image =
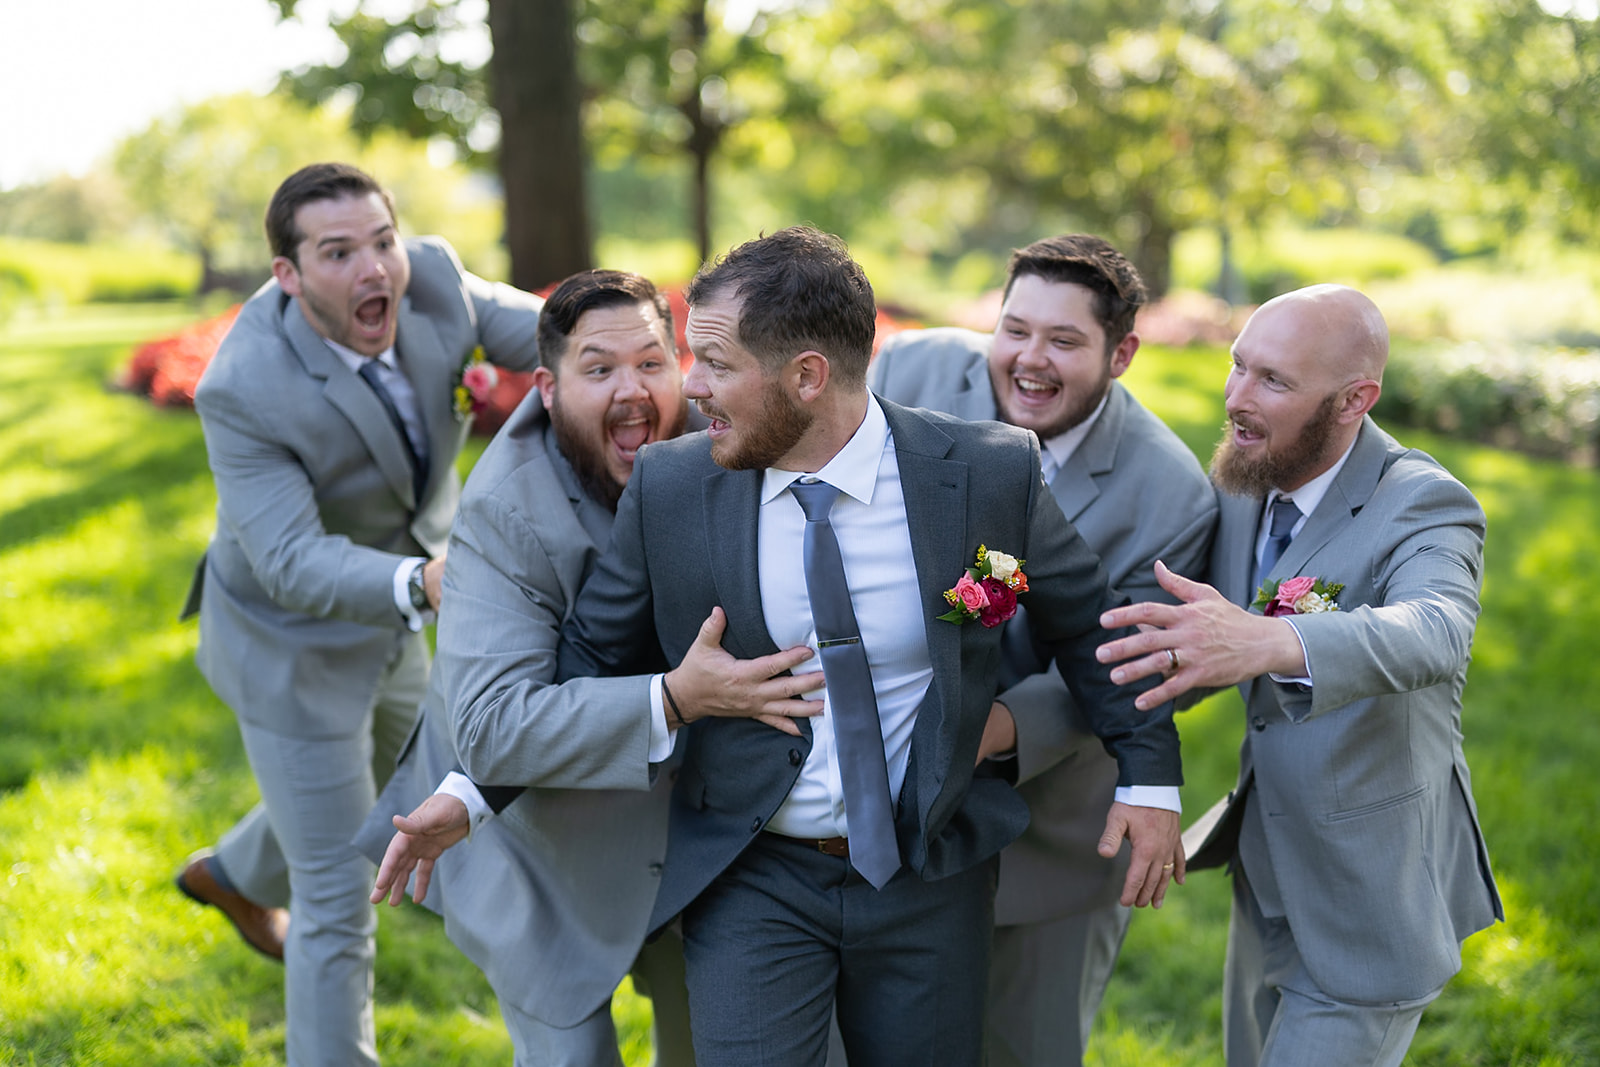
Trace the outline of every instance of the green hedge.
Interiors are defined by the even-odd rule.
[[[1376,416],[1503,447],[1593,465],[1600,459],[1600,350],[1468,343],[1444,347],[1401,348],[1392,352]]]
[[[155,246],[129,245],[81,245],[12,237],[0,237],[0,277],[10,292],[6,300],[29,298],[76,305],[91,302],[141,302],[188,297],[197,291],[201,271],[197,257]]]

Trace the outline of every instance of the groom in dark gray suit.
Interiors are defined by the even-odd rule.
[[[992,336],[954,327],[902,332],[883,342],[868,377],[874,392],[884,399],[973,419],[998,419],[1034,432],[1040,440],[1045,479],[1064,514],[1101,559],[1113,586],[1135,601],[1172,599],[1156,583],[1153,564],[1160,559],[1184,574],[1203,574],[1216,518],[1216,495],[1191,450],[1117,380],[1131,365],[1141,341],[1133,326],[1147,292],[1134,266],[1101,237],[1070,233],[1038,241],[1012,254],[998,324]],[[1002,853],[985,1043],[990,1067],[1062,1067],[1080,1062],[1127,928],[1131,912],[1118,899],[1129,856],[1107,859],[1098,852],[1103,813],[1113,798],[1119,769],[1087,726],[1086,716],[1058,675],[1037,655],[1022,612],[1006,626],[998,716],[1015,720],[1019,792],[1030,807],[1030,826]]]
[[[688,733],[672,810],[668,857],[651,924],[660,927],[681,912],[697,1059],[703,1066],[822,1063],[834,1006],[850,1059],[872,1065],[980,1062],[996,854],[1026,825],[1026,808],[989,756],[1000,748],[987,733],[1002,649],[999,622],[1014,602],[1010,556],[1024,559],[1025,579],[1014,576],[1038,636],[1121,767],[1122,786],[1177,786],[1181,776],[1170,708],[1140,712],[1094,660],[1100,605],[1112,604],[1103,570],[1044,488],[1034,436],[996,423],[969,423],[880,401],[865,388],[876,313],[870,284],[836,239],[798,227],[744,244],[699,274],[689,289],[688,339],[697,359],[684,391],[712,421],[707,433],[653,446],[640,456],[619,507],[611,544],[582,593],[560,649],[561,676],[640,673],[660,653],[679,663],[714,606],[726,613],[725,649],[744,660],[803,643],[820,649],[824,712],[793,736],[742,719],[693,719],[662,674],[639,679],[634,696],[641,713]],[[1131,836],[1134,858],[1122,892],[1126,904],[1158,903],[1181,865],[1174,811],[1114,803],[1107,817],[1106,849]],[[980,595],[960,582],[984,551],[992,574]]]
[[[1486,518],[1472,494],[1427,454],[1400,445],[1370,420],[1388,353],[1387,327],[1375,304],[1354,289],[1324,284],[1277,297],[1255,312],[1235,343],[1225,394],[1229,421],[1211,466],[1222,500],[1211,571],[1215,589],[1162,570],[1161,584],[1181,605],[1139,604],[1107,613],[1106,626],[1144,624],[1160,628],[1110,643],[1100,651],[1118,681],[1135,682],[1159,671],[1166,679],[1138,703],[1174,698],[1193,687],[1240,686],[1247,714],[1238,787],[1200,823],[1191,869],[1228,863],[1235,888],[1224,992],[1224,1034],[1229,1067],[1399,1065],[1425,1009],[1461,965],[1460,942],[1504,915],[1478,822],[1462,745],[1461,703],[1478,609]]]
[[[266,215],[274,278],[247,302],[199,383],[196,400],[218,496],[217,527],[190,596],[200,615],[198,667],[235,714],[264,801],[210,853],[195,857],[177,878],[180,890],[224,910],[257,949],[286,961],[286,1051],[289,1064],[376,1064],[371,1001],[375,917],[366,899],[371,866],[350,844],[411,727],[426,684],[429,653],[422,626],[438,601],[443,549],[460,490],[454,464],[470,424],[460,387],[466,366],[480,347],[490,360],[521,370],[535,365],[539,299],[467,274],[449,246],[438,239],[401,240],[390,198],[369,175],[344,164],[316,164],[297,171],[278,187]]]

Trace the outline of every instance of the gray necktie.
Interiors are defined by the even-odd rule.
[[[418,452],[407,430],[405,422],[392,395],[382,382],[376,358],[369,358],[359,366],[358,373],[377,396],[402,440],[411,463],[415,501],[420,508],[429,473],[427,459]]]
[[[849,593],[838,543],[828,515],[840,490],[823,482],[794,483],[789,488],[806,515],[803,548],[805,577],[834,724],[849,832],[850,863],[876,888],[881,888],[900,867],[880,722],[871,675]]]
[[[1253,586],[1258,589],[1291,541],[1293,527],[1303,515],[1291,499],[1281,496],[1272,506],[1268,536],[1262,552],[1261,563]]]

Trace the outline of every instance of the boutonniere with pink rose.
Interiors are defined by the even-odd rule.
[[[488,404],[499,381],[496,368],[487,362],[482,347],[476,347],[459,368],[453,391],[454,410],[458,421],[481,413]]]
[[[954,587],[944,592],[944,598],[952,606],[952,610],[936,618],[959,625],[976,618],[986,629],[996,627],[1013,617],[1017,607],[1017,595],[1028,591],[1027,578],[1022,569],[1024,561],[1002,552],[988,550],[985,545],[979,545],[975,565],[966,569]]]
[[[1268,617],[1298,614],[1312,614],[1339,610],[1335,597],[1345,588],[1342,583],[1330,582],[1314,576],[1298,576],[1278,581],[1269,581],[1262,585],[1252,605]]]

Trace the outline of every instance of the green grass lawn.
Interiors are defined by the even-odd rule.
[[[196,629],[174,617],[212,526],[213,495],[197,420],[103,388],[133,344],[192,319],[181,307],[90,308],[0,328],[0,872],[0,1064],[269,1064],[282,1059],[281,969],[247,950],[218,913],[197,909],[170,886],[173,872],[189,850],[212,841],[256,799],[231,713],[215,699],[191,663]],[[1410,1063],[1576,1065],[1600,1062],[1599,784],[1600,722],[1591,693],[1596,674],[1593,634],[1600,628],[1600,493],[1595,474],[1402,431],[1400,436],[1433,452],[1477,492],[1489,515],[1488,575],[1464,717],[1475,790],[1511,921],[1469,941],[1465,969],[1425,1018]],[[1224,879],[1208,872],[1134,922],[1089,1058],[1100,1065],[1220,1063],[1220,979],[1228,899]],[[377,984],[379,1049],[388,1064],[509,1063],[510,1051],[491,991],[426,912],[412,907],[381,911]],[[1143,351],[1127,381],[1203,455],[1220,426],[1221,353]],[[1232,782],[1240,721],[1236,697],[1216,698],[1182,717],[1190,813],[1201,811]],[[630,1064],[648,1063],[648,1004],[626,993],[617,1001]]]

